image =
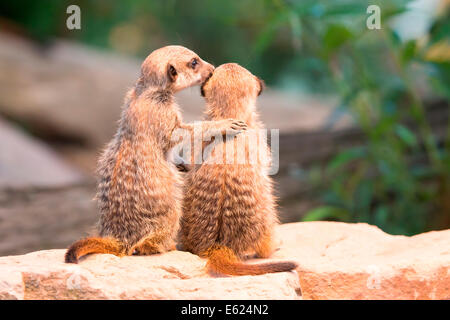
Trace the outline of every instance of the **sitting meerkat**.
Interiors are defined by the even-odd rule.
[[[77,263],[80,257],[92,253],[110,253],[118,256],[136,254],[144,255],[168,251],[175,248],[174,239],[178,231],[182,197],[181,195],[182,181],[174,165],[167,161],[167,152],[177,141],[172,139],[172,133],[177,129],[184,129],[189,136],[194,129],[195,124],[184,124],[174,97],[174,93],[188,87],[201,84],[215,68],[192,51],[181,46],[167,46],[152,52],[142,64],[140,77],[134,87],[127,93],[117,133],[107,146],[98,163],[98,188],[97,197],[101,214],[97,227],[99,236],[82,239],[71,245],[66,252],[65,261],[69,263]],[[231,129],[235,134],[245,129],[245,123],[229,119],[217,121],[207,121],[200,123],[202,130],[223,134]]]
[[[212,75],[201,87],[201,91],[206,101],[206,120],[217,120],[233,117],[244,120],[250,129],[234,138],[223,141],[214,141],[209,155],[200,166],[187,166],[189,170],[185,180],[185,194],[183,202],[183,214],[181,218],[180,241],[184,249],[208,259],[207,265],[210,271],[233,275],[252,275],[293,270],[298,266],[295,262],[274,262],[258,264],[245,264],[241,260],[246,254],[255,253],[262,258],[268,258],[274,251],[274,228],[278,223],[275,200],[272,191],[272,180],[267,174],[270,163],[270,151],[266,142],[259,145],[264,149],[257,151],[258,145],[249,141],[250,130],[263,128],[256,111],[256,100],[263,89],[263,82],[244,68],[232,62],[216,68]],[[260,155],[258,161],[239,163],[236,157],[240,151],[248,157],[251,153]],[[228,144],[235,144],[231,154],[232,164],[229,160],[226,149]]]

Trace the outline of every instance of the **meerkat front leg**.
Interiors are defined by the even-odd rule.
[[[247,125],[244,121],[233,119],[222,119],[224,120],[210,121],[205,121],[181,124],[173,130],[171,139],[170,140],[170,148],[172,148],[178,144],[183,143],[182,144],[191,143],[195,140],[201,141],[204,137],[210,137],[219,135],[223,136],[228,134],[232,135],[236,135],[246,130],[247,130]]]
[[[247,130],[247,124],[243,121],[230,118],[216,121],[205,121],[181,124],[172,138],[172,149],[169,154],[168,160],[176,165],[177,169],[182,172],[188,172],[192,169],[199,152],[202,153],[204,146],[203,142],[211,141],[211,137],[229,135],[234,136],[246,130]],[[179,152],[187,147],[191,150],[194,150],[189,159],[185,159]],[[201,143],[201,148],[195,148],[196,143]]]
[[[207,136],[224,135],[229,134],[234,135],[238,134],[247,129],[247,124],[243,121],[235,119],[229,118],[231,119],[226,119],[214,121],[204,121],[184,124],[180,125],[180,129],[186,129],[190,133],[202,133],[203,136]]]

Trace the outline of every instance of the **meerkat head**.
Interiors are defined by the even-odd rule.
[[[222,105],[231,107],[244,104],[246,105],[250,104],[254,105],[255,100],[262,92],[265,87],[264,82],[246,69],[235,63],[227,63],[216,68],[211,76],[205,81],[201,87],[201,94],[209,104],[220,101]]]
[[[196,53],[182,46],[166,46],[152,52],[144,61],[141,68],[141,75],[137,86],[143,89],[151,86],[176,92],[191,86],[202,84],[210,75],[214,71],[214,66],[201,59]]]

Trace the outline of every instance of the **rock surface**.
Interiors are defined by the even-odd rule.
[[[282,225],[279,230],[284,244],[272,258],[288,257],[295,259],[299,264],[298,270],[303,299],[450,299],[450,230],[428,232],[411,237],[390,235],[373,226],[362,223],[352,224],[333,222],[307,222]]]
[[[205,271],[205,261],[196,256],[186,252],[175,251],[150,257],[138,257],[134,256],[118,258],[112,255],[97,255],[88,257],[77,265],[62,263],[65,250],[57,249],[36,252],[22,256],[0,258],[0,298],[7,299],[297,299],[299,287],[298,280],[295,272],[259,276],[229,277],[211,277]]]
[[[333,222],[306,222],[281,225],[277,230],[281,241],[279,250],[273,255],[273,259],[295,259],[300,265],[296,272],[238,277],[212,276],[205,272],[205,260],[186,252],[175,251],[160,255],[145,257],[132,256],[120,258],[110,255],[94,255],[86,257],[77,265],[63,264],[64,249],[40,251],[20,256],[0,257],[0,298],[5,299],[302,299],[450,299],[450,230],[431,232],[411,237],[388,235],[377,228],[366,224],[349,224]]]
[[[0,118],[0,190],[9,189],[9,190],[41,188],[52,188],[80,184],[86,180],[84,176],[75,169],[66,164],[58,155],[47,146],[41,142],[27,135],[18,128],[16,128]]]
[[[28,135],[22,130],[8,123],[0,118],[0,255],[23,253],[44,248],[63,247],[82,235],[98,219],[98,212],[96,204],[92,199],[95,193],[95,187],[90,177],[84,175],[63,160],[51,148],[34,138]]]

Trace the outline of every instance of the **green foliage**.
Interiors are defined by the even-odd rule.
[[[312,221],[328,219],[346,220],[350,219],[350,215],[348,211],[342,208],[329,206],[321,206],[310,211],[304,216],[303,221]]]
[[[291,46],[290,29],[299,37],[299,25],[294,20],[285,25],[276,24],[280,17],[273,14],[278,6],[271,1],[251,0],[234,1],[174,0],[166,1],[132,0],[128,1],[112,0],[44,0],[40,1],[30,0],[0,1],[0,17],[17,24],[23,32],[44,43],[54,37],[64,37],[99,47],[109,48],[123,53],[144,57],[151,51],[159,47],[170,44],[178,44],[187,46],[217,65],[231,61],[240,63],[262,78],[269,84],[276,84],[286,69],[292,70],[291,64],[297,54]],[[81,30],[67,30],[66,25],[67,14],[65,9],[72,4],[78,4],[81,10]],[[307,71],[303,81],[313,84],[307,74],[316,71]]]
[[[365,135],[364,145],[344,150],[335,156],[320,172],[319,178],[316,167],[313,183],[317,194],[325,205],[309,211],[304,217],[304,221],[327,219],[346,221],[361,221],[378,225],[385,231],[396,234],[415,234],[434,227],[449,227],[435,223],[436,217],[440,221],[450,216],[448,204],[450,176],[448,136],[438,140],[431,128],[425,113],[425,107],[417,93],[419,86],[418,80],[433,85],[429,89],[437,97],[448,98],[449,82],[449,59],[437,63],[427,59],[427,52],[434,43],[448,39],[448,13],[435,20],[428,36],[430,41],[424,43],[423,39],[402,42],[388,23],[382,23],[382,30],[369,30],[365,25],[367,15],[365,10],[370,3],[365,1],[305,1],[287,1],[274,19],[278,24],[292,13],[296,14],[300,25],[303,54],[318,57],[328,76],[334,81],[335,89],[341,97],[341,108],[349,111]],[[381,9],[383,22],[403,12],[408,1],[377,1]]]

